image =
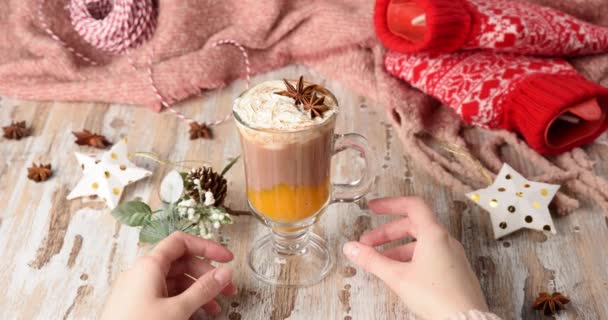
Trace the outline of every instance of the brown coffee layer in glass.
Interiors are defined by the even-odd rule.
[[[331,120],[321,126],[301,132],[261,132],[252,130],[239,125],[239,132],[241,136],[241,140],[246,171],[248,189],[259,190],[269,189],[279,184],[295,186],[316,186],[328,181],[330,170],[330,165],[332,153],[333,131],[334,120]]]

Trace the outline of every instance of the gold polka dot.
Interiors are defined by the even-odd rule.
[[[480,198],[479,194],[475,193],[470,196],[470,197],[472,201],[477,202],[481,199]]]
[[[516,210],[516,208],[514,206],[510,205],[509,207],[508,205],[508,210],[510,213],[514,213]]]
[[[97,182],[93,182],[95,183],[92,183],[91,187],[93,188],[91,189],[98,189],[99,186]]]
[[[120,192],[121,191],[117,188],[113,188],[112,192],[113,192],[114,195],[118,195]]]
[[[526,183],[525,185],[524,183],[524,188],[529,188],[530,186],[530,185]]]
[[[511,175],[509,174],[508,174],[504,177],[508,180],[512,179],[511,178]]]
[[[491,199],[489,202],[489,206],[493,208],[496,208],[498,205],[498,200],[494,199]]]
[[[113,159],[117,159],[117,157],[118,157],[116,153],[112,152],[114,153],[111,153],[111,158]]]
[[[125,142],[129,141],[126,139],[128,138],[126,138],[121,139]]]
[[[499,193],[500,192],[502,192],[506,191],[506,189],[501,187],[502,188],[498,188]]]
[[[524,192],[519,191],[521,192],[516,192],[516,196],[522,198],[524,194],[522,193]]]
[[[110,173],[108,171],[104,171],[104,174],[106,178],[109,178],[110,177]]]
[[[501,222],[499,225],[500,228],[502,229],[506,229],[507,227],[507,223],[505,222]]]
[[[536,201],[535,200],[532,204],[534,208],[538,208],[537,209],[541,207],[540,203]]]
[[[126,170],[126,166],[125,165],[121,165],[119,166],[120,170],[124,170],[122,171]]]
[[[526,216],[524,220],[525,220],[526,223],[531,223],[533,220],[532,216],[528,215],[529,216]]]
[[[540,190],[541,195],[543,196],[547,196],[548,194],[548,190],[544,188]]]

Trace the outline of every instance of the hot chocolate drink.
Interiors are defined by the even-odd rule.
[[[334,134],[338,107],[336,98],[322,86],[306,83],[301,76],[298,81],[267,81],[247,90],[236,99],[233,106],[233,113],[241,141],[245,168],[249,207],[272,231],[254,242],[248,256],[248,265],[256,278],[273,285],[304,286],[318,282],[332,270],[333,256],[324,239],[311,232],[311,228],[330,203],[355,201],[366,194],[374,181],[374,159],[368,141],[357,133]],[[366,163],[360,174],[347,183],[332,182],[330,176],[331,159],[333,155],[349,149],[353,150]]]
[[[312,113],[294,98],[277,94],[287,88],[282,80],[264,82],[248,90],[235,100],[233,110],[241,140],[246,171],[247,197],[253,209],[265,218],[278,223],[292,223],[310,218],[320,211],[330,200],[330,168],[334,139],[334,129],[338,105],[334,96],[323,88],[314,92],[319,98],[323,97],[324,110],[320,115]],[[291,85],[297,86],[297,81],[290,81]]]

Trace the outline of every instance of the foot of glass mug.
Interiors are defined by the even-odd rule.
[[[249,253],[248,262],[250,268],[257,279],[266,283],[277,286],[300,287],[312,285],[320,281],[329,274],[334,265],[334,260],[328,248],[324,239],[306,229],[287,232],[274,230],[269,234],[257,240]]]

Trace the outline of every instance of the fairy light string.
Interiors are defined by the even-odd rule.
[[[183,165],[188,163],[200,166],[210,167],[209,163],[203,161],[197,160],[183,160],[174,162],[161,159],[158,155],[150,152],[133,152],[128,155],[128,159],[131,160],[136,157],[151,160],[157,163],[165,166],[169,166],[176,167],[188,170],[193,168],[185,165]],[[226,166],[222,170],[220,174],[222,176],[237,162],[240,157],[240,154],[230,160]]]
[[[489,185],[493,184],[493,180],[491,176],[481,163],[479,160],[475,159],[469,154],[465,151],[464,151],[462,147],[454,143],[450,143],[440,142],[439,147],[444,150],[456,156],[462,157],[462,158],[466,159],[471,162],[477,167],[479,171],[487,180]]]
[[[100,50],[115,55],[125,55],[134,72],[138,70],[131,56],[131,51],[152,38],[156,26],[158,10],[153,0],[101,0],[94,2],[83,0],[71,0],[65,8],[70,11],[70,15],[74,29],[87,43]],[[174,108],[172,102],[163,96],[154,78],[153,65],[154,51],[150,50],[147,59],[145,70],[149,84],[154,95],[160,106],[182,121],[189,123],[197,122],[194,118],[190,117]],[[99,66],[98,62],[77,50],[66,42],[53,31],[45,18],[44,11],[45,0],[39,0],[37,8],[37,17],[44,32],[78,58],[93,66]],[[214,42],[210,45],[215,48],[226,45],[233,46],[239,50],[244,61],[245,71],[246,88],[250,88],[251,76],[251,66],[249,56],[245,47],[235,40],[229,39],[222,39]],[[217,126],[231,119],[233,113],[229,112],[226,116],[205,124],[210,127]]]
[[[144,158],[165,166],[170,166],[188,170],[189,170],[193,167],[186,166],[188,163],[201,166],[209,166],[209,164],[203,161],[197,160],[187,160],[177,161],[173,162],[164,160],[155,154],[150,152],[134,152],[128,155],[128,157],[130,160],[134,158]]]
[[[183,273],[183,275],[187,277],[196,282],[198,279],[188,273]]]

